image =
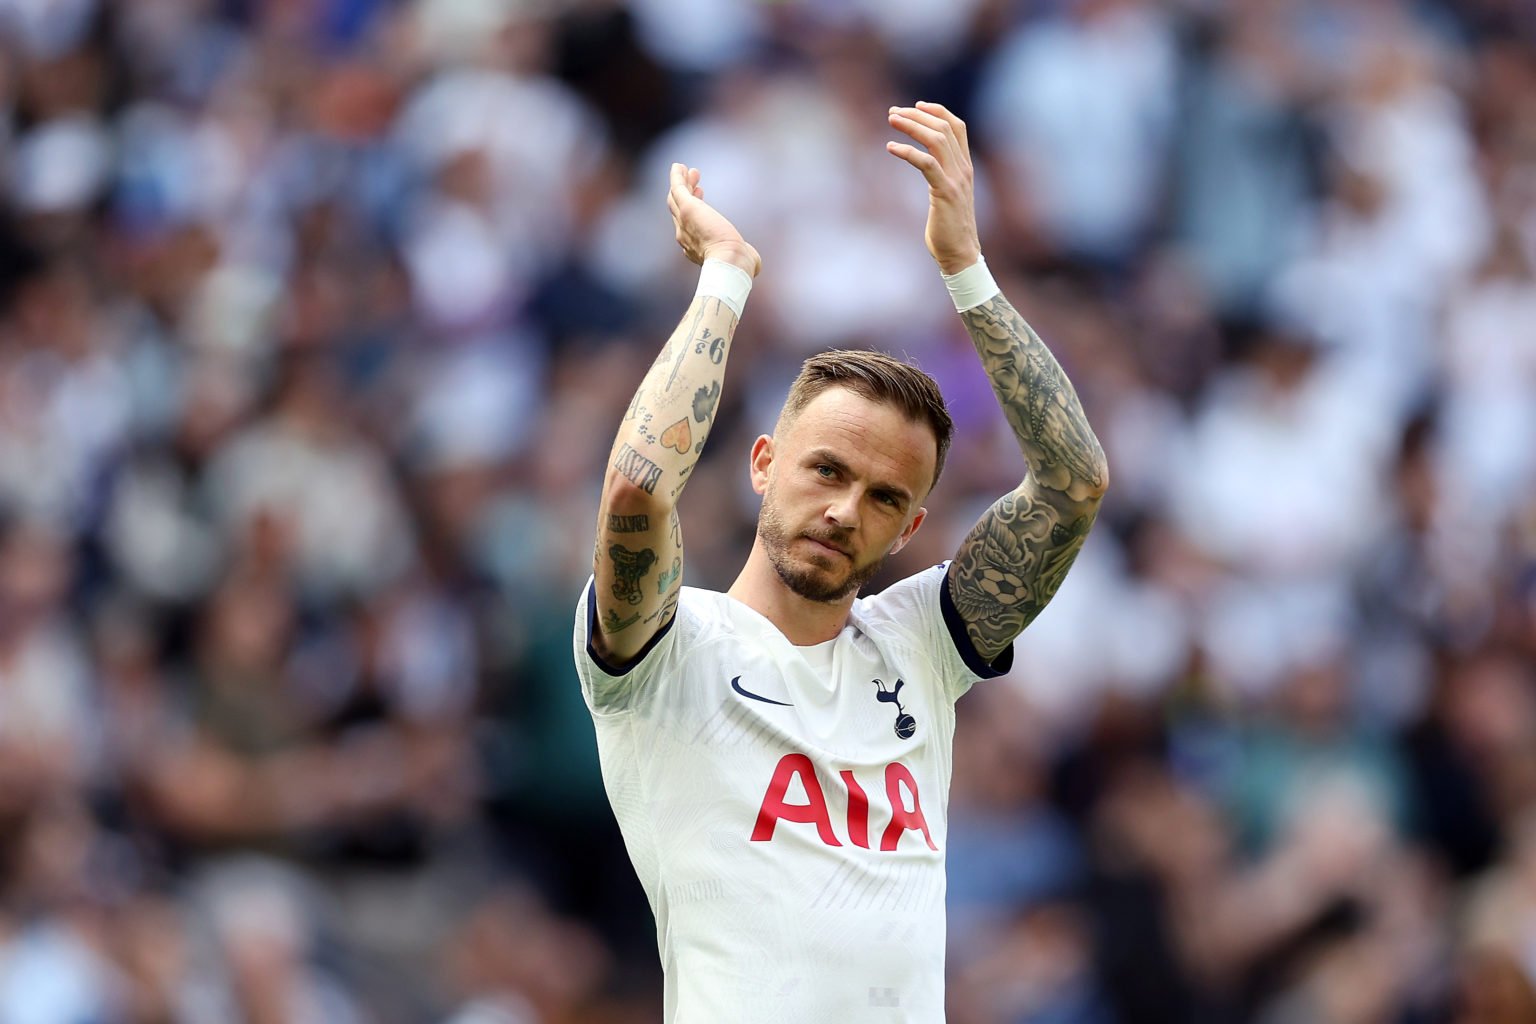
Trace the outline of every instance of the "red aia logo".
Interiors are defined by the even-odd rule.
[[[762,802],[750,840],[759,842],[772,840],[777,822],[782,821],[815,824],[819,838],[830,847],[843,846],[833,830],[825,797],[811,760],[805,754],[791,753],[783,756],[777,765]],[[921,809],[917,784],[909,769],[898,761],[885,767],[885,789],[892,817],[879,840],[881,851],[894,851],[907,830],[920,830],[929,848],[937,851]],[[849,843],[868,850],[869,800],[851,770],[842,770],[839,774],[848,792],[846,827]],[[800,778],[808,803],[787,803],[785,798],[794,777]]]

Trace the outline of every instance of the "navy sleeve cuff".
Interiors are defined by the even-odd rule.
[[[670,632],[677,620],[677,613],[661,627],[633,657],[622,663],[612,663],[597,651],[593,643],[593,638],[597,633],[595,580],[589,582],[587,598],[587,629],[586,652],[591,661],[606,674],[612,677],[618,677],[626,675],[642,662],[663,638]]]
[[[1012,643],[991,663],[983,660],[967,633],[964,622],[954,602],[950,588],[950,578],[947,570],[940,584],[940,601],[943,618],[951,639],[967,668],[982,679],[996,678],[1012,670],[1014,650]]]

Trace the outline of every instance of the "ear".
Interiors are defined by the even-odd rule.
[[[750,477],[754,491],[759,494],[765,493],[770,474],[774,456],[773,438],[768,435],[760,435],[752,445],[750,461]]]
[[[902,549],[916,532],[926,517],[927,511],[925,507],[920,507],[910,523],[901,533],[891,549],[892,554]]]

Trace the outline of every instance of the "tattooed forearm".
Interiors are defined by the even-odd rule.
[[[1108,477],[1104,454],[1069,380],[1046,346],[1005,298],[1000,295],[961,314],[1031,472],[1020,487],[996,502],[964,539],[947,574],[951,594],[977,652],[988,661],[995,659],[1035,619],[1058,590],[1092,526]]]
[[[1037,483],[1077,500],[1100,496],[1108,482],[1103,451],[1086,418],[1074,388],[1044,343],[1004,297],[999,295],[961,315]]]
[[[716,298],[698,300],[651,366],[626,411],[616,443],[612,469],[651,495],[673,501],[701,452],[716,414],[727,352],[736,324],[734,313]],[[657,488],[663,478],[668,483],[664,491]]]

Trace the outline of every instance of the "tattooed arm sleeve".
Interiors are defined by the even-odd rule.
[[[1107,463],[1072,385],[1045,345],[1004,297],[998,295],[961,315],[1027,462],[1029,473],[1019,487],[997,501],[971,530],[958,549],[948,574],[951,595],[977,651],[988,662],[999,656],[1053,598],[1088,534],[1108,482]]]
[[[624,415],[609,460],[598,521],[594,564],[598,633],[592,639],[595,648],[616,663],[629,662],[672,617],[680,590],[683,546],[675,505],[713,424],[736,318],[731,309],[717,298],[700,297],[695,300],[645,376]]]

